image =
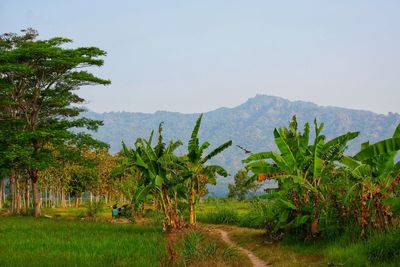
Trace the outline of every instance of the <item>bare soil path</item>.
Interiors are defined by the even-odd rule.
[[[229,237],[228,232],[225,232],[227,231],[221,229],[217,229],[217,230],[221,235],[222,240],[226,243],[233,246],[237,247],[241,252],[248,256],[254,267],[265,267],[269,266],[264,261],[259,258],[253,253],[250,251],[235,244]]]

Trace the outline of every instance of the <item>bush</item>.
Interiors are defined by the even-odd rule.
[[[97,202],[95,201],[94,201],[91,203],[90,203],[87,205],[85,215],[88,217],[94,217],[100,212],[104,209],[104,201],[101,200]]]

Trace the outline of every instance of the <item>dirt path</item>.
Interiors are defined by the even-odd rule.
[[[230,245],[238,247],[239,250],[243,253],[248,256],[254,267],[265,267],[269,266],[262,260],[255,255],[250,251],[244,248],[237,246],[234,242],[233,243],[229,237],[228,232],[225,231],[220,229],[217,229],[217,230],[221,235],[222,240],[226,243]]]

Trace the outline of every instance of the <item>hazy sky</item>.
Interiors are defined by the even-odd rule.
[[[208,111],[222,106],[233,107],[258,94],[276,95],[293,100],[305,100],[320,104],[365,109],[383,113],[391,111],[400,113],[400,0],[325,1],[321,0],[309,1],[231,1],[206,0],[196,1],[151,1],[47,0],[0,0],[0,32],[16,32],[23,28],[32,27],[39,30],[42,38],[61,36],[72,38],[77,46],[98,46],[108,52],[104,66],[95,72],[103,77],[111,79],[113,84],[107,87],[92,87],[83,89],[81,94],[88,99],[88,107],[95,111],[131,111],[152,112],[158,110],[189,112]]]

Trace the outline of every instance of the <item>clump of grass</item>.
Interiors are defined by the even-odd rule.
[[[205,256],[209,257],[214,256],[216,255],[218,247],[216,243],[212,240],[209,240],[205,243],[204,248],[204,252]]]
[[[183,243],[182,248],[182,255],[184,256],[186,264],[187,263],[189,263],[197,259],[202,256],[202,252],[199,248],[200,241],[201,237],[201,233],[197,231],[191,231],[187,234],[186,234],[182,242]]]
[[[224,257],[232,258],[233,257],[237,257],[241,254],[240,253],[239,249],[235,246],[230,246],[226,248],[223,253]]]
[[[238,212],[232,209],[224,208],[219,208],[217,209],[209,212],[200,217],[199,216],[199,220],[206,223],[217,224],[227,224],[234,225],[239,223],[240,222],[240,218]]]
[[[390,260],[400,256],[400,230],[390,232],[377,234],[371,237],[366,244],[366,252],[367,256],[370,261],[375,262],[390,261]]]

